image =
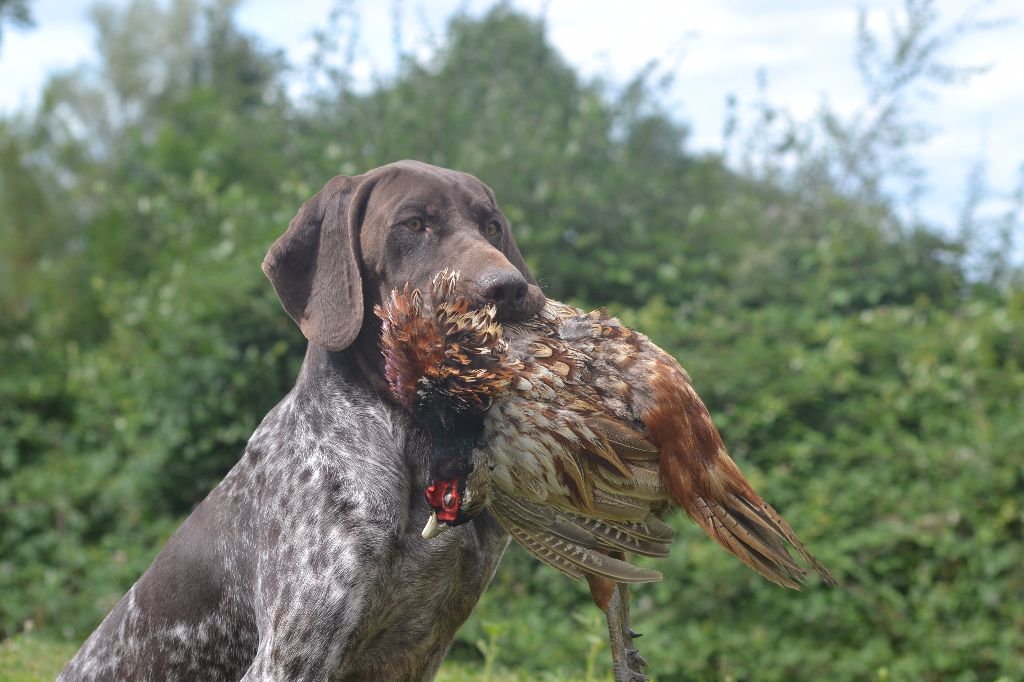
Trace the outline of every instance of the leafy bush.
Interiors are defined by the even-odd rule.
[[[0,364],[0,637],[31,626],[50,636],[81,640],[136,578],[184,516],[232,465],[261,417],[292,386],[304,345],[258,270],[262,255],[296,210],[327,179],[409,156],[475,173],[494,188],[531,266],[551,295],[588,306],[605,305],[678,356],[693,376],[741,467],[840,578],[841,588],[790,593],[763,582],[676,517],[679,538],[661,583],[634,590],[634,619],[658,679],[1010,680],[1024,677],[1024,506],[1024,340],[1024,295],[1018,270],[1002,262],[989,280],[969,267],[976,245],[903,220],[866,170],[854,192],[833,176],[821,148],[803,147],[795,166],[771,157],[744,166],[686,152],[686,128],[660,105],[657,78],[650,70],[624,86],[581,79],[547,43],[542,23],[500,5],[478,18],[456,17],[438,53],[423,61],[405,59],[398,74],[359,91],[324,43],[308,99],[290,98],[282,60],[237,30],[224,3],[197,10],[184,0],[164,8],[145,2],[97,13],[104,62],[52,80],[39,110],[0,122],[0,221],[2,301]],[[513,549],[474,616],[458,636],[450,657],[538,674],[554,670],[581,676],[602,628],[586,591]]]

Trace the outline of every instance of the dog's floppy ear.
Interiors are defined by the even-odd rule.
[[[338,176],[328,182],[322,190],[304,204],[289,224],[287,231],[272,245],[263,262],[263,270],[271,282],[284,308],[310,342],[332,351],[344,350],[354,341],[361,327],[364,313],[363,292],[358,250],[359,232],[371,183],[365,181],[365,176],[352,177]]]

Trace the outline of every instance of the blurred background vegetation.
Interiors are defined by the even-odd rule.
[[[1024,680],[1024,283],[1019,265],[1019,196],[1005,215],[982,215],[969,204],[958,225],[932,225],[909,218],[885,188],[915,168],[913,150],[921,128],[905,105],[915,88],[964,80],[970,72],[944,66],[932,3],[911,0],[889,43],[860,26],[858,58],[870,98],[854,117],[823,109],[817,117],[799,122],[766,98],[725,121],[729,155],[690,153],[686,125],[661,103],[665,72],[653,65],[625,84],[583,78],[549,45],[543,22],[500,4],[482,16],[455,16],[434,55],[420,59],[401,54],[398,72],[358,88],[352,73],[345,3],[326,20],[311,67],[299,70],[236,26],[232,2],[138,0],[121,9],[96,8],[101,62],[50,79],[38,107],[0,120],[0,639],[32,630],[31,640],[80,642],[146,567],[171,532],[234,463],[260,419],[292,386],[305,344],[259,271],[263,254],[302,203],[334,174],[353,174],[403,157],[473,172],[494,188],[531,267],[550,295],[586,307],[606,306],[677,355],[693,376],[740,466],[840,579],[841,588],[785,592],[760,579],[677,517],[680,534],[661,583],[635,590],[634,619],[657,680]],[[532,679],[584,674],[603,632],[586,590],[512,549],[448,658],[470,680],[504,668]],[[0,1],[0,21],[30,21],[30,3]],[[300,98],[287,87],[300,77],[310,85]]]

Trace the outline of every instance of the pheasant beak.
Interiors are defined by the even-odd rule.
[[[424,539],[429,540],[447,531],[451,526],[446,523],[442,523],[438,521],[438,517],[436,512],[432,511],[424,528],[421,534]]]

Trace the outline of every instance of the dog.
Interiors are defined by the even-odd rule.
[[[262,420],[236,466],[183,523],[149,567],[69,662],[58,680],[247,680],[429,680],[435,676],[455,634],[489,584],[508,543],[508,534],[487,514],[429,543],[419,533],[430,512],[424,494],[431,441],[392,398],[384,379],[379,347],[380,322],[371,310],[396,288],[423,288],[442,268],[459,269],[464,293],[478,305],[496,305],[500,320],[523,320],[540,310],[546,299],[527,268],[493,192],[474,176],[413,161],[401,161],[353,177],[337,176],[303,206],[262,264],[283,306],[309,342],[295,388]]]

